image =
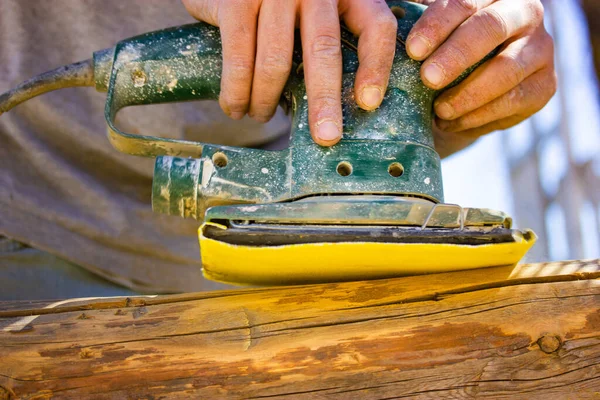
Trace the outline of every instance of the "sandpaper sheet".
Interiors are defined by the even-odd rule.
[[[363,242],[313,243],[263,247],[255,246],[234,245],[205,237],[201,226],[199,233],[204,276],[208,279],[231,284],[250,285],[279,285],[373,279],[417,274],[442,272],[498,266],[516,265],[533,245],[537,238],[533,232],[515,233],[515,242],[477,245],[406,243],[369,243]]]

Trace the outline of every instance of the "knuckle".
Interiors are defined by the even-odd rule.
[[[554,96],[558,89],[558,77],[556,72],[552,69],[545,74],[543,79],[540,79],[539,89],[541,98],[544,100],[544,104],[551,98]]]
[[[340,40],[335,34],[322,33],[315,37],[310,47],[312,55],[317,58],[325,60],[329,60],[341,57],[341,44]]]
[[[532,79],[530,85],[530,90],[529,97],[533,98],[538,100],[547,98],[548,86],[549,82],[545,79],[541,79],[536,77],[537,78]]]
[[[228,109],[232,112],[242,112],[244,113],[248,110],[250,101],[250,96],[240,92],[230,91],[222,91],[220,96],[220,100],[221,104],[225,104]]]
[[[312,96],[311,100],[314,100],[314,103],[318,104],[321,106],[325,105],[326,106],[332,106],[336,104],[336,103],[340,103],[340,94],[336,91],[332,89],[323,88],[319,88]]]
[[[544,30],[543,34],[542,43],[542,44],[546,58],[553,62],[554,58],[555,47],[553,38],[552,37],[549,33]]]
[[[516,56],[510,56],[504,57],[504,66],[503,70],[506,78],[511,86],[515,86],[521,83],[526,77],[526,69],[524,65],[520,62],[519,57],[515,55]]]
[[[459,72],[461,72],[473,63],[470,62],[471,56],[471,50],[468,46],[464,46],[461,44],[451,44],[449,43],[445,49],[445,57],[449,62],[443,62],[440,64],[446,65],[452,70]]]
[[[518,85],[508,92],[508,94],[502,97],[501,103],[499,105],[500,109],[509,110],[514,110],[515,108],[519,108],[525,96],[524,84]]]
[[[549,101],[554,93],[555,87],[555,74],[553,73],[549,76],[539,76],[531,79],[531,82],[528,91],[528,97],[530,100],[530,105],[529,107],[530,115],[542,109]]]
[[[376,27],[375,35],[378,47],[366,49],[370,52],[374,52],[380,54],[379,58],[381,58],[385,55],[391,55],[393,59],[393,51],[396,47],[397,34],[398,30],[398,22],[395,16],[390,11],[389,15],[386,13],[379,14],[374,23]]]
[[[291,68],[291,61],[283,52],[273,51],[267,55],[262,62],[257,65],[257,72],[264,76],[266,78],[271,80],[284,78],[289,72]]]
[[[530,0],[528,5],[529,11],[532,17],[532,23],[535,27],[543,23],[545,10],[543,5],[540,0]]]
[[[391,67],[393,63],[393,59],[389,57],[386,57],[386,55],[378,52],[379,53],[365,55],[361,55],[360,60],[361,75],[368,77],[372,79],[380,78],[376,80],[380,80],[384,78],[383,74],[387,74],[389,75]]]
[[[448,102],[452,107],[454,109],[457,116],[463,116],[467,112],[471,110],[475,109],[477,104],[481,103],[481,96],[482,92],[477,88],[473,85],[468,85],[459,91],[458,91],[455,96],[452,96]]]
[[[469,15],[473,14],[477,9],[477,4],[476,0],[451,0],[451,6],[463,13]]]
[[[227,70],[227,74],[229,79],[236,81],[244,81],[249,80],[253,73],[254,66],[251,60],[246,57],[233,57],[228,61]]]
[[[380,13],[378,15],[374,22],[380,31],[386,33],[393,33],[395,36],[397,31],[398,25],[398,21],[394,14],[390,12]]]
[[[479,25],[481,30],[480,34],[484,35],[491,40],[498,42],[502,42],[509,37],[510,32],[508,22],[498,11],[489,8],[483,10],[478,14],[478,18],[480,18],[482,23]]]

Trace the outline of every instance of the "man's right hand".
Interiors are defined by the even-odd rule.
[[[351,31],[359,37],[358,51],[360,64],[355,83],[355,98],[358,105],[365,110],[373,110],[379,107],[386,91],[396,46],[397,20],[384,0],[182,0],[191,15],[204,22],[220,27],[223,46],[223,67],[220,100],[221,107],[226,114],[235,119],[240,119],[247,114],[258,121],[265,122],[272,119],[291,70],[295,27],[300,27],[304,59],[304,70],[308,97],[310,131],[316,143],[325,146],[330,146],[338,142],[342,135],[342,109],[341,104],[342,62],[340,28],[340,16]]]

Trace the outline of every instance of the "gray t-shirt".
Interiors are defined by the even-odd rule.
[[[51,93],[25,103],[0,117],[0,233],[73,262],[110,280],[144,292],[170,292],[204,290],[214,286],[202,279],[197,236],[198,222],[154,214],[151,209],[152,160],[122,154],[112,148],[107,139],[103,112],[105,95],[90,88],[75,88]],[[193,22],[179,0],[0,0],[0,92],[4,92],[24,80],[61,65],[90,58],[94,51],[112,46],[121,39],[161,28]],[[264,143],[288,131],[288,118],[280,112],[268,125],[261,125],[246,119],[240,123],[228,120],[214,102],[198,102],[175,105],[164,105],[124,110],[118,124],[128,132],[242,146]]]

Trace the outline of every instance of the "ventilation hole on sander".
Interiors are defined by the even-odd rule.
[[[348,176],[352,174],[353,168],[351,164],[349,162],[343,161],[338,164],[337,169],[337,173],[341,176]]]
[[[403,175],[404,171],[403,165],[397,162],[393,162],[395,163],[390,164],[388,168],[388,173],[393,177],[399,177]]]
[[[212,160],[215,166],[219,168],[223,168],[227,166],[228,164],[228,160],[227,156],[223,153],[222,152],[218,152],[214,154],[213,153]]]

